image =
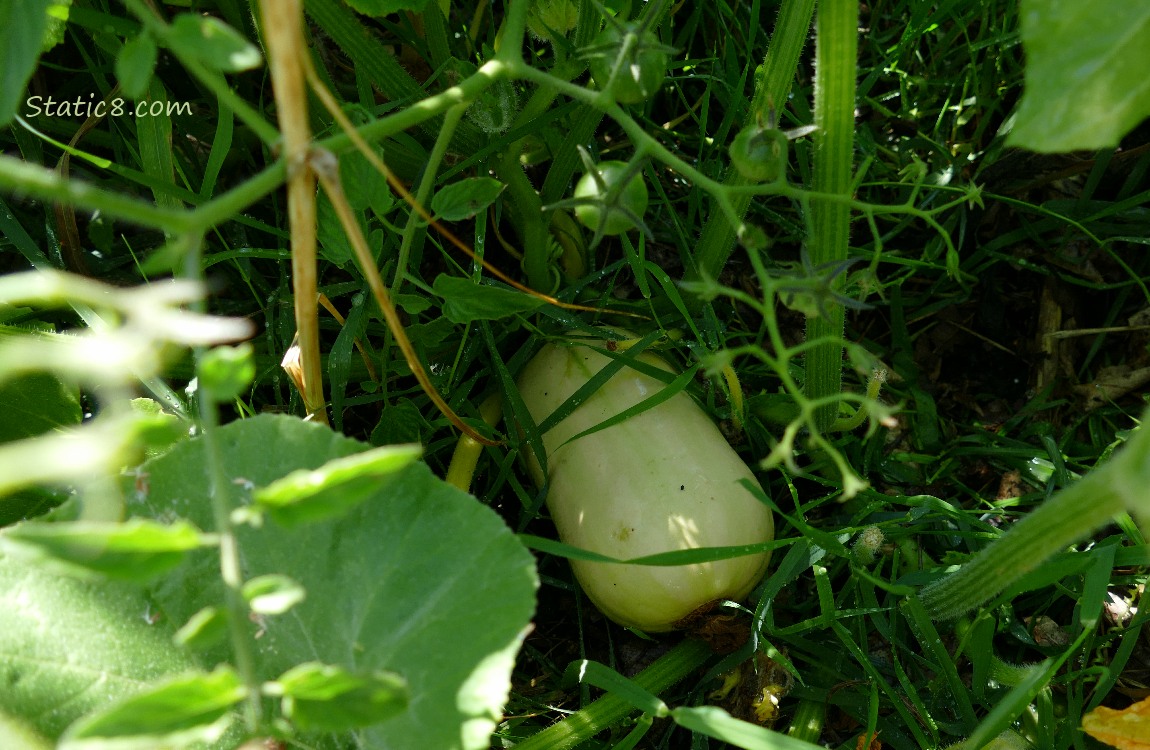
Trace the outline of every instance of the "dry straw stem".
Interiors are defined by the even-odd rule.
[[[260,0],[260,6],[282,141],[282,154],[287,166],[288,209],[290,226],[295,319],[300,355],[303,401],[310,418],[326,424],[319,345],[316,266],[316,230],[315,179],[308,162],[311,145],[305,78],[301,62],[308,54],[302,31],[303,12],[299,0]]]
[[[462,421],[436,390],[405,332],[397,311],[375,265],[366,241],[345,196],[339,179],[338,162],[330,152],[318,149],[313,152],[312,167],[334,208],[354,251],[375,299],[388,324],[404,357],[422,388],[436,406],[459,430],[472,439],[485,445],[498,445],[499,442],[486,438]]]

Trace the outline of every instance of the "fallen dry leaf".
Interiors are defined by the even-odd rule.
[[[1087,734],[1120,750],[1150,750],[1150,697],[1121,710],[1099,707],[1086,714],[1083,718],[1083,729]]]

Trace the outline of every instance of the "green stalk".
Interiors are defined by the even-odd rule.
[[[231,508],[228,501],[231,486],[224,471],[220,444],[217,435],[219,424],[218,406],[212,393],[202,388],[198,398],[201,436],[205,450],[205,458],[210,484],[210,498],[216,530],[219,539],[220,567],[224,590],[226,618],[237,671],[249,691],[244,706],[245,725],[250,732],[257,732],[262,720],[262,708],[251,635],[248,629],[248,607],[242,593],[243,575],[238,541],[231,519]]]
[[[492,166],[499,179],[506,185],[507,195],[504,205],[519,235],[523,257],[523,266],[529,285],[534,289],[547,293],[551,291],[554,285],[551,271],[548,217],[544,217],[542,199],[520,164],[518,149],[509,149],[493,160]]]
[[[231,498],[232,485],[226,474],[218,433],[220,422],[218,402],[211,389],[204,386],[205,378],[199,376],[198,409],[198,428],[204,448],[214,526],[219,539],[219,562],[224,591],[224,607],[236,668],[247,689],[243,710],[245,726],[250,733],[257,732],[262,722],[262,706],[249,623],[249,608],[242,594],[243,572],[238,540],[231,516]],[[183,277],[204,284],[203,235],[190,235],[186,238],[189,250],[185,258]],[[201,346],[195,350],[197,375],[206,350]],[[192,304],[193,309],[206,314],[206,301],[200,300]]]
[[[919,595],[927,612],[936,619],[952,618],[987,601],[1027,574],[1037,569],[1047,558],[1108,523],[1124,510],[1135,511],[1144,525],[1150,516],[1150,506],[1145,489],[1150,483],[1150,431],[1143,427],[1135,432],[1126,446],[1105,465],[1095,469],[1071,486],[1056,493],[974,557],[957,572],[923,589]],[[1150,418],[1148,413],[1143,416],[1143,422]]]
[[[152,203],[96,187],[93,183],[63,177],[56,171],[12,157],[0,155],[0,191],[38,198],[91,211],[101,211],[109,215],[143,226],[166,229],[174,234],[194,228],[195,222],[190,211],[158,207]]]
[[[586,707],[514,746],[518,750],[566,750],[574,747],[629,715],[636,710],[631,702],[613,693],[608,693]],[[633,683],[656,696],[680,681],[703,664],[712,653],[709,646],[701,641],[687,638],[633,679]]]
[[[817,17],[815,109],[815,142],[813,187],[816,192],[849,197],[853,174],[854,103],[857,49],[858,0],[822,0]],[[810,350],[806,357],[807,397],[816,400],[841,393],[844,308],[830,299],[823,307],[826,314],[807,318],[807,341],[828,340]],[[811,225],[808,247],[815,268],[847,257],[851,211],[847,202],[812,199],[809,212]],[[815,428],[826,431],[836,419],[838,403],[828,403],[815,411]]]
[[[444,116],[443,125],[434,145],[417,191],[415,198],[419,205],[427,207],[440,165],[467,105],[459,104],[449,109]],[[403,280],[406,274],[411,248],[417,231],[421,225],[421,218],[419,212],[413,209],[410,213],[404,229],[398,254],[397,268],[391,287],[392,296],[399,294]]]
[[[784,0],[764,59],[762,79],[757,83],[753,100],[743,126],[752,125],[772,107],[779,109],[785,104],[796,73],[799,58],[805,43],[816,0]],[[717,280],[734,247],[737,227],[722,211],[712,211],[701,235],[695,258],[696,267],[689,270],[685,280],[696,281],[702,276]],[[750,193],[734,193],[731,201],[735,213],[740,220],[746,215],[753,197]],[[728,168],[724,185],[732,187],[745,187],[753,184],[733,168]]]

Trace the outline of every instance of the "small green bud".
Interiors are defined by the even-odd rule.
[[[852,553],[857,563],[867,566],[872,564],[885,541],[885,533],[877,526],[868,526],[859,533],[852,547]]]

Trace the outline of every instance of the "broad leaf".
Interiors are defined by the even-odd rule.
[[[395,199],[385,177],[376,170],[360,152],[356,151],[340,156],[339,167],[341,178],[349,205],[359,212],[370,208],[378,215],[386,214],[394,205]],[[377,155],[382,158],[381,150],[377,150]]]
[[[80,424],[82,416],[78,388],[66,385],[53,375],[46,373],[35,373],[0,382],[0,412],[4,417],[0,422],[0,443],[36,436],[57,428]]]
[[[80,424],[82,416],[78,387],[67,385],[50,373],[33,373],[0,383],[0,413],[6,417],[0,420],[0,444],[35,436],[60,428]],[[28,488],[0,499],[0,528],[25,518],[40,514],[63,499],[60,495],[44,488]],[[1,472],[8,467],[0,467]]]
[[[68,725],[87,713],[144,689],[151,680],[195,666],[185,650],[172,646],[170,622],[164,621],[137,588],[113,584],[97,585],[71,578],[51,575],[35,566],[0,555],[0,673],[5,681],[0,693],[0,710],[30,722],[39,733],[51,738],[58,737]]]
[[[467,279],[442,274],[434,281],[433,288],[436,294],[444,298],[443,313],[446,318],[456,323],[468,323],[478,320],[495,320],[535,309],[544,304],[543,300],[518,291],[474,283]]]
[[[1022,38],[1026,54],[1025,89],[1008,143],[1041,152],[1061,152],[1117,146],[1121,138],[1150,114],[1150,78],[1145,74],[1150,67],[1150,4],[1125,0],[1099,0],[1088,4],[1066,0],[1024,0],[1020,14]]]
[[[285,616],[264,618],[256,641],[259,678],[272,681],[299,663],[317,661],[341,667],[351,673],[395,672],[407,681],[412,701],[408,710],[382,724],[356,731],[361,746],[403,750],[485,748],[507,694],[514,657],[533,609],[536,580],[532,558],[493,511],[434,477],[423,463],[409,465],[367,499],[338,518],[287,529],[271,524],[238,531],[246,578],[276,573],[292,577],[308,595]],[[359,453],[368,446],[336,434],[324,427],[284,416],[266,415],[227,425],[216,434],[233,506],[248,501],[251,486],[267,486],[295,470],[318,468],[333,459]],[[149,495],[132,503],[134,511],[159,516],[176,510],[204,528],[212,528],[203,441],[191,439],[144,465],[151,478]],[[223,601],[216,555],[196,550],[185,564],[154,587],[153,594],[170,620],[184,622],[203,606]],[[336,748],[334,736],[317,747]]]

